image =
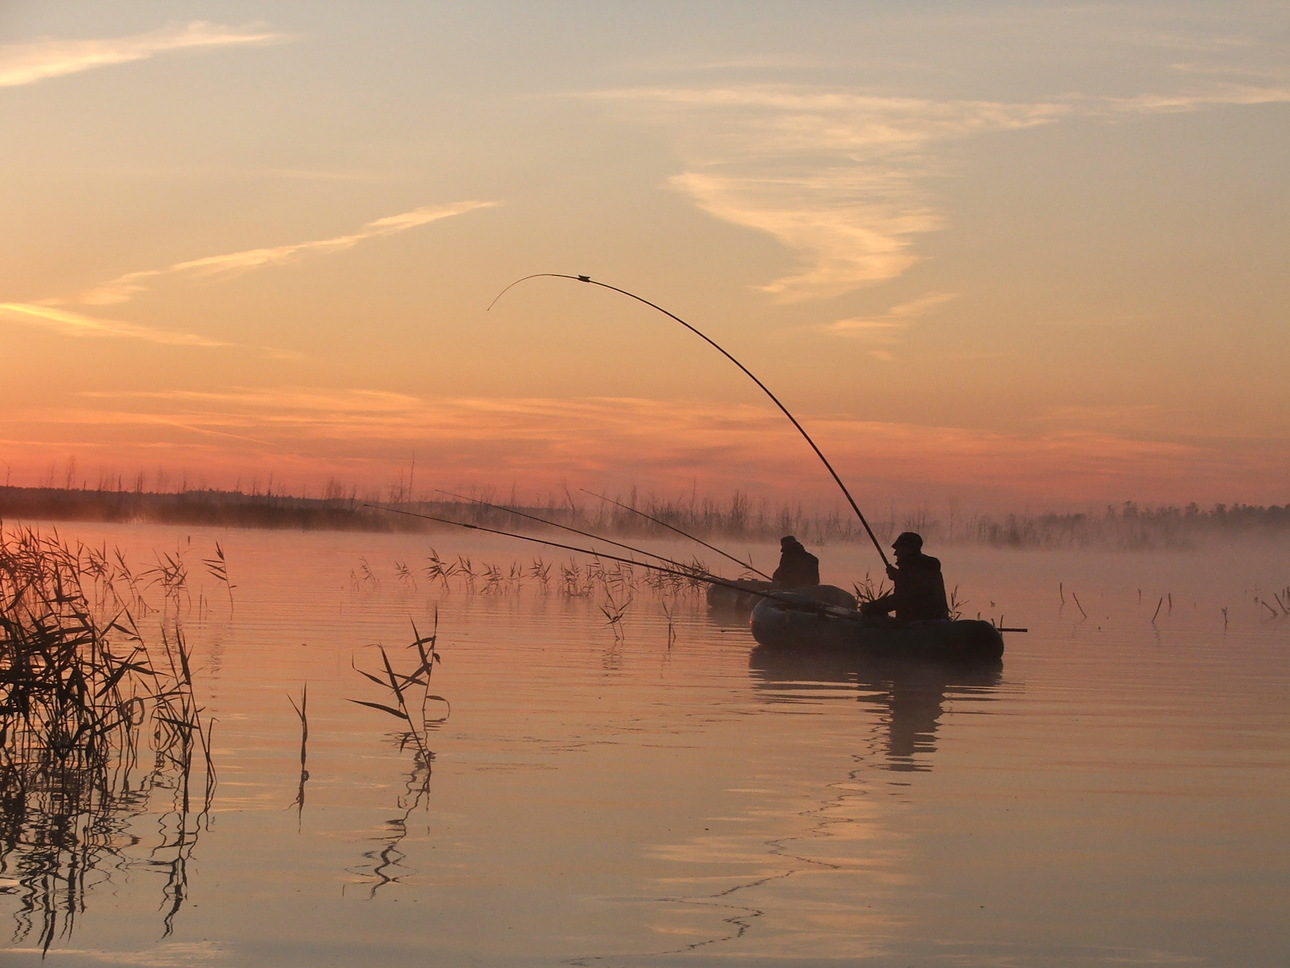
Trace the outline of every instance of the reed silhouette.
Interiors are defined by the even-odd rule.
[[[13,871],[20,901],[14,934],[15,941],[35,935],[45,952],[57,937],[68,937],[88,901],[93,871],[110,881],[113,871],[137,863],[167,870],[162,902],[164,931],[168,934],[186,896],[186,866],[215,789],[215,772],[210,753],[211,722],[204,720],[194,692],[192,658],[178,618],[186,603],[186,567],[180,555],[159,555],[156,566],[134,575],[119,554],[81,544],[73,546],[30,528],[0,529],[0,870]],[[124,855],[126,818],[153,809],[156,796],[169,796],[161,825],[163,840],[144,861]],[[152,615],[161,641],[147,642],[134,615]],[[146,593],[161,589],[161,606],[149,605]]]

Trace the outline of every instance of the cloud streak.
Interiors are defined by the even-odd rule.
[[[272,44],[290,40],[289,35],[258,28],[232,28],[196,20],[185,25],[172,25],[150,32],[122,37],[74,40],[45,38],[23,43],[0,45],[0,87],[22,86],[103,67],[140,61],[178,50]]]
[[[131,339],[160,345],[214,348],[240,345],[195,334],[161,330],[118,319],[101,318],[65,308],[66,303],[99,306],[125,303],[163,278],[175,276],[208,279],[288,264],[309,255],[345,250],[371,239],[393,235],[459,214],[497,204],[493,202],[465,201],[452,204],[424,207],[371,221],[352,233],[319,240],[242,251],[180,262],[162,269],[131,272],[71,298],[53,298],[36,303],[0,302],[0,319],[73,337]],[[295,356],[278,350],[258,348],[281,358]]]
[[[700,209],[722,220],[769,234],[798,258],[796,269],[758,288],[783,302],[833,297],[898,277],[918,262],[917,239],[948,224],[928,186],[947,171],[953,146],[981,136],[1054,124],[1078,116],[1122,121],[1126,117],[1201,111],[1224,106],[1250,106],[1290,101],[1290,89],[1283,81],[1260,84],[1219,83],[1183,92],[1115,98],[1072,97],[1028,103],[876,96],[847,90],[773,86],[667,87],[626,89],[590,95],[604,102],[629,106],[671,134],[685,170],[670,178],[669,187],[690,197]]]
[[[207,347],[224,347],[232,344],[194,334],[162,331],[124,321],[97,318],[47,305],[16,303],[0,303],[0,317],[10,321],[76,337],[86,337],[132,339],[164,345]]]
[[[305,256],[349,249],[365,241],[391,235],[477,209],[495,206],[496,202],[470,200],[446,205],[424,207],[369,222],[355,232],[329,238],[271,247],[257,248],[180,262],[165,268],[128,273],[80,295],[72,301],[88,305],[109,305],[127,301],[148,288],[155,281],[166,276],[186,276],[196,278],[210,278],[247,272],[262,268],[285,265]]]
[[[1290,86],[1282,83],[1269,86],[1242,84],[1223,84],[1212,90],[1161,94],[1143,94],[1128,98],[1109,98],[1100,104],[1089,106],[1088,114],[1112,116],[1191,113],[1226,106],[1255,106],[1290,102]]]
[[[958,297],[951,293],[929,293],[921,297],[892,307],[884,314],[862,317],[853,317],[835,321],[822,327],[825,332],[839,337],[863,340],[872,344],[880,344],[870,349],[871,354],[880,359],[892,359],[890,351],[879,347],[900,343],[900,336],[920,318],[932,313],[941,306]]]
[[[781,302],[831,297],[897,277],[919,261],[913,247],[918,236],[942,229],[945,223],[924,184],[944,167],[939,157],[944,145],[986,133],[1008,131],[1054,123],[1073,109],[1061,103],[1016,104],[876,96],[841,90],[751,86],[704,89],[653,88],[606,92],[596,97],[632,105],[674,133],[687,170],[671,178],[669,186],[691,197],[698,207],[718,218],[767,233],[798,256],[800,268],[759,288]]]

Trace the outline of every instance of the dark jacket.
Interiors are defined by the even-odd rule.
[[[818,586],[820,582],[818,558],[810,553],[798,542],[783,546],[779,565],[771,577],[774,585],[779,588],[788,589]]]
[[[894,583],[894,591],[865,605],[863,611],[883,613],[894,612],[898,622],[949,619],[949,610],[940,561],[936,558],[920,554],[903,559],[899,566],[891,570]]]

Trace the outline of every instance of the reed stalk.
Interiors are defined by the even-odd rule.
[[[232,591],[235,586],[231,582],[229,576],[226,557],[218,540],[215,544],[215,555],[211,558],[203,559],[203,563],[206,567],[209,574],[224,586],[228,597],[231,615],[233,611],[233,598]]]
[[[605,604],[601,605],[600,609],[607,619],[607,623],[612,630],[616,642],[623,642],[624,634],[622,624],[622,620],[633,600],[630,594],[625,600],[620,602],[615,599],[610,589],[606,587],[605,594]]]
[[[1072,591],[1071,595],[1072,599],[1084,618],[1088,617],[1086,612],[1082,606],[1076,594]]]
[[[297,809],[298,818],[302,813],[305,801],[305,785],[309,777],[307,766],[307,746],[309,733],[307,713],[307,683],[302,686],[300,701],[298,705],[288,693],[288,698],[301,723],[300,768],[300,772],[297,796],[293,804]]]
[[[435,667],[442,661],[437,649],[438,615],[436,610],[434,617],[434,628],[429,636],[421,636],[413,622],[414,640],[406,649],[414,652],[415,665],[407,672],[397,670],[384,646],[378,646],[382,668],[377,674],[354,668],[358,673],[385,690],[389,698],[386,702],[350,699],[353,703],[381,711],[402,721],[407,728],[400,734],[400,749],[411,746],[415,749],[418,761],[428,767],[434,756],[428,747],[428,733],[431,728],[447,719],[452,710],[446,697],[429,692]],[[443,716],[430,716],[427,711],[431,702],[442,703],[445,709]]]

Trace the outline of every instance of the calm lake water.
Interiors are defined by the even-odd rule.
[[[1034,966],[1176,965],[1269,968],[1290,964],[1290,619],[1263,604],[1290,585],[1285,544],[1163,553],[1046,553],[936,547],[965,611],[1015,626],[999,674],[889,673],[862,664],[758,656],[737,617],[710,614],[700,594],[665,596],[644,584],[572,598],[558,591],[561,555],[528,544],[462,532],[423,536],[60,525],[62,537],[109,544],[145,567],[155,551],[182,554],[189,567],[188,639],[212,732],[218,784],[208,808],[176,813],[169,791],[140,789],[62,882],[38,876],[41,844],[9,851],[0,879],[0,963],[6,966],[651,966],[684,965]],[[390,702],[357,668],[378,672],[382,644],[397,664],[412,661],[404,646],[436,626],[441,661],[431,689],[451,702],[451,715],[429,731],[430,771],[400,745],[394,718],[348,700]],[[501,589],[431,582],[425,570],[432,547],[442,559],[528,568],[536,556],[554,565],[549,588],[532,575]],[[872,547],[820,548],[825,579],[844,585],[878,570]],[[219,542],[227,557],[233,597],[201,565]],[[292,705],[307,684],[307,780],[301,784],[301,723]],[[769,568],[775,549],[731,547]],[[615,629],[605,615],[626,606]]]

